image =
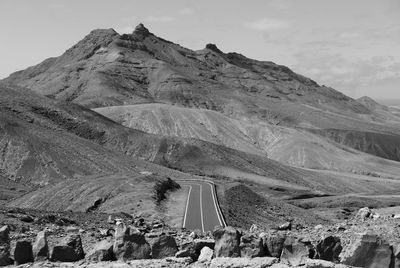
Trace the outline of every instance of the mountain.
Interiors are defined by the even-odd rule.
[[[266,155],[284,163],[301,167],[316,168],[333,168],[345,171],[349,170],[348,166],[342,167],[342,162],[349,163],[340,156],[344,152],[342,147],[326,143],[326,137],[331,138],[331,135],[319,135],[326,131],[368,131],[373,137],[385,134],[399,138],[400,128],[400,119],[386,112],[385,116],[365,102],[354,100],[331,88],[318,85],[315,81],[295,73],[288,68],[271,62],[253,60],[236,53],[224,53],[212,44],[208,44],[203,50],[193,51],[158,37],[140,24],[136,28],[133,33],[120,35],[111,29],[93,31],[82,40],[59,57],[46,60],[40,64],[11,75],[4,81],[29,88],[38,93],[52,98],[80,104],[92,108],[106,116],[110,116],[105,107],[113,106],[113,113],[121,118],[109,117],[116,121],[136,122],[132,127],[156,134],[172,135],[184,138],[198,138],[254,154]],[[181,124],[181,129],[169,130],[175,123],[165,119],[158,122],[157,130],[153,129],[154,118],[145,110],[152,105],[158,105],[172,115],[169,119],[184,118],[187,111],[194,113],[203,111],[217,120],[212,132],[205,125]],[[399,160],[392,152],[376,152],[354,142],[341,142],[341,146],[345,145],[364,152],[386,157],[392,160]],[[382,143],[379,148],[400,147],[382,138],[378,138]],[[223,122],[232,123],[236,128],[218,127],[222,118],[229,118]],[[338,156],[331,158],[326,148],[333,146]],[[135,121],[142,108],[143,117],[139,123]],[[135,110],[135,115],[131,118],[128,109]],[[297,152],[288,152],[288,148],[299,148]],[[310,130],[311,134],[304,133],[304,130]],[[270,135],[278,131],[280,135]],[[330,141],[338,142],[337,138]],[[323,155],[322,159],[317,155]]]
[[[37,65],[12,74],[0,83],[1,105],[0,127],[1,176],[4,180],[24,186],[23,192],[31,192],[12,202],[18,206],[51,207],[55,209],[78,209],[81,196],[62,197],[64,188],[87,196],[85,189],[95,189],[84,207],[88,208],[101,197],[115,196],[110,185],[117,184],[118,194],[132,178],[145,184],[143,192],[150,196],[151,184],[170,176],[178,179],[205,176],[222,185],[239,181],[253,186],[252,191],[262,196],[290,199],[297,196],[320,197],[327,195],[368,194],[379,194],[397,190],[400,171],[400,118],[368,99],[355,100],[337,91],[294,72],[287,67],[267,61],[257,61],[236,53],[225,53],[210,43],[203,50],[194,51],[156,36],[140,23],[132,34],[120,35],[112,29],[94,30],[59,57],[48,59]],[[54,191],[62,202],[51,206],[46,200]],[[112,211],[113,202],[101,205],[105,211]],[[155,178],[143,179],[143,172],[154,174]],[[11,184],[4,196],[13,196]],[[136,194],[139,188],[128,188]]]

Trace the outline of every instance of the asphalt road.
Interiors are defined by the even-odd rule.
[[[183,182],[180,182],[180,185],[187,188],[188,192],[187,203],[186,205],[183,223],[183,227],[190,230],[199,230],[203,232],[212,231],[215,226],[225,226],[224,221],[220,213],[218,204],[214,194],[214,185],[211,183],[200,181],[187,181]]]

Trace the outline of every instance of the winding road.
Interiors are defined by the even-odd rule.
[[[213,230],[215,226],[226,226],[226,225],[219,207],[216,196],[214,184],[210,182],[204,181],[181,181],[180,186],[188,188],[188,194],[184,217],[183,222],[183,227],[187,229],[194,230],[199,230],[204,233],[205,232]]]

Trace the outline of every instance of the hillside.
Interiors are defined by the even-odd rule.
[[[394,170],[390,171],[392,166],[398,165],[390,161],[386,161],[361,152],[366,152],[390,159],[399,160],[396,149],[400,147],[400,137],[386,134],[379,134],[359,132],[358,136],[350,134],[355,131],[347,131],[348,135],[333,136],[332,132],[337,133],[341,130],[317,130],[307,131],[300,129],[273,125],[260,121],[247,121],[230,118],[220,113],[211,110],[186,108],[162,104],[140,104],[132,105],[106,107],[93,109],[97,112],[129,128],[141,130],[145,132],[166,136],[176,136],[186,138],[194,138],[219,144],[242,151],[267,157],[292,166],[320,169],[327,169],[358,173],[376,172],[382,174],[388,174],[397,175]],[[390,142],[394,147],[380,148],[379,145],[386,146],[385,142]],[[321,136],[328,137],[336,142],[328,141]],[[359,151],[342,146],[340,144],[355,148]],[[359,144],[352,144],[358,140]],[[327,132],[332,135],[323,135]],[[360,136],[365,133],[365,138]]]

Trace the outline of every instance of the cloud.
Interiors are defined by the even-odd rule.
[[[245,23],[245,26],[251,29],[259,31],[264,31],[277,30],[282,29],[289,28],[290,25],[288,21],[281,20],[274,18],[263,18],[250,22]]]
[[[144,18],[145,23],[146,22],[152,22],[159,23],[164,22],[162,23],[170,22],[175,20],[175,18],[170,16],[157,16],[151,15]]]
[[[180,14],[183,15],[191,15],[195,13],[195,10],[194,9],[189,7],[184,7],[186,8],[183,8],[180,10],[179,11]]]
[[[295,71],[310,77],[318,82],[335,88],[354,97],[359,97],[363,95],[374,94],[378,88],[400,78],[400,63],[390,56],[377,56],[364,59],[353,58],[351,59],[340,54],[314,51],[312,54],[310,51],[303,51],[294,55],[298,63],[294,67]]]

